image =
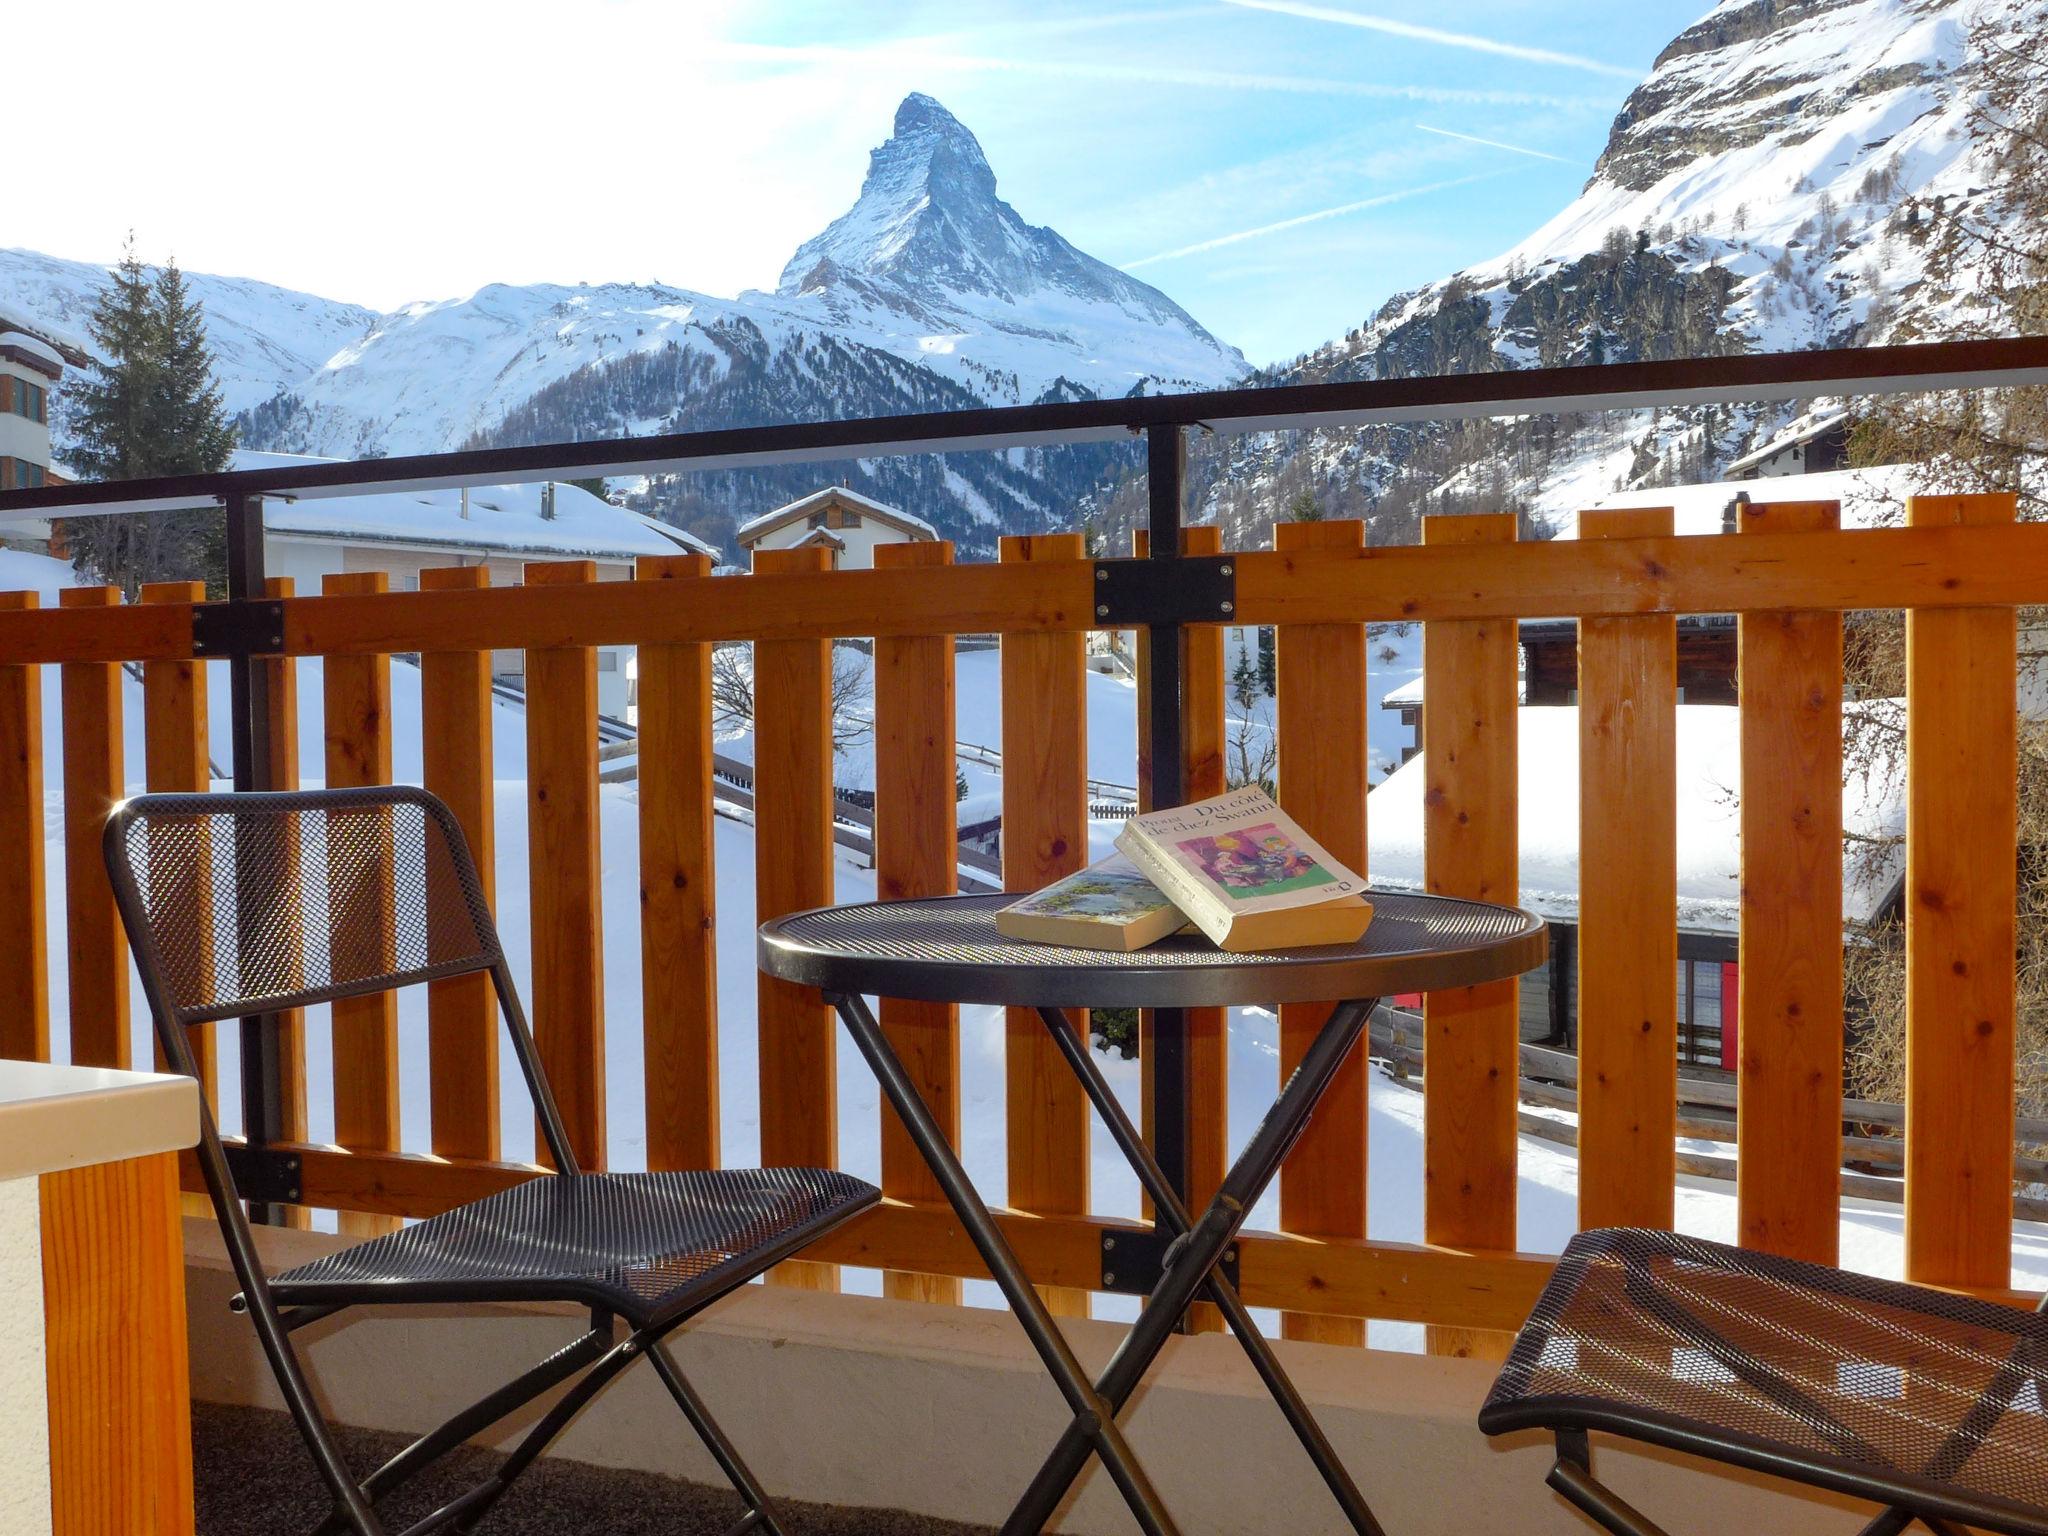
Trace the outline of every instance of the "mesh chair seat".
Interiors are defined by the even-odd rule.
[[[1925,1504],[1951,1491],[2010,1518],[2006,1529],[2048,1531],[2048,1318],[1987,1302],[1656,1231],[1617,1229],[1582,1233],[1570,1243],[1480,1414],[1480,1427],[1491,1434],[1529,1428],[1607,1430],[1863,1493],[1875,1482]]]
[[[639,1326],[703,1305],[880,1198],[875,1186],[835,1171],[811,1168],[768,1168],[678,1172],[540,1176],[512,1189],[283,1273],[271,1285],[281,1304],[522,1301],[571,1301],[608,1308]]]

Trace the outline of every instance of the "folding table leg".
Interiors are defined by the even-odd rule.
[[[1363,1497],[1251,1317],[1234,1287],[1220,1271],[1210,1274],[1205,1287],[1353,1528],[1367,1536],[1382,1536],[1381,1529]],[[1155,1207],[1158,1223],[1179,1237],[1189,1230],[1193,1222],[1137,1127],[1131,1121],[1069,1017],[1060,1009],[1040,1008],[1041,1018]],[[1129,1391],[1116,1392],[1106,1378],[1098,1387],[1114,1411],[1121,1411]],[[1373,1004],[1363,1005],[1368,1019]]]
[[[1074,1416],[1069,1428],[1085,1448],[1092,1445],[1147,1536],[1175,1536],[1176,1528],[1116,1424],[1107,1403],[1097,1394],[1057,1326],[863,998],[855,994],[826,993],[825,1000],[835,1008],[948,1199]]]
[[[1205,1211],[1168,1249],[1166,1270],[1095,1387],[1111,1414],[1130,1396],[1172,1333],[1186,1307],[1211,1279],[1227,1247],[1307,1124],[1313,1110],[1365,1028],[1375,1000],[1353,1000],[1339,1004],[1316,1037]],[[1087,1462],[1088,1442],[1072,1425],[1061,1438],[1003,1528],[1004,1536],[1023,1536],[1040,1531]]]

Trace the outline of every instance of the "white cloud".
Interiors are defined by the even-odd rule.
[[[1461,33],[1328,6],[1301,3],[1297,0],[1224,0],[1237,7],[1341,25],[1408,39],[1516,59],[1525,62],[1559,66],[1633,81],[1641,78],[1640,72],[1580,55],[1533,47],[1467,33]]]

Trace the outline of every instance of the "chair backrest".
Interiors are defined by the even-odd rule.
[[[104,849],[108,871],[147,994],[160,1023],[184,1025],[307,1006],[477,971],[497,971],[503,993],[502,950],[466,841],[449,807],[424,790],[401,786],[276,793],[140,796],[115,807],[105,828]]]

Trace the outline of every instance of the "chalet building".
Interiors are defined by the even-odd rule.
[[[53,469],[49,429],[51,401],[66,368],[84,367],[90,360],[81,342],[0,306],[0,490],[25,489],[65,482],[66,477]],[[14,542],[47,543],[48,524],[39,522],[7,531]]]
[[[827,487],[747,521],[735,533],[748,564],[755,550],[822,547],[831,551],[834,568],[870,568],[874,565],[873,551],[877,545],[936,540],[937,530],[924,520],[840,486]]]
[[[1851,422],[1847,411],[1837,411],[1803,418],[1786,431],[1728,465],[1724,480],[1751,480],[1790,475],[1802,475],[1842,470],[1848,466],[1848,442]]]
[[[590,559],[600,580],[630,579],[638,556],[698,553],[717,559],[711,546],[678,528],[614,505],[573,484],[542,483],[266,501],[264,518],[266,563],[270,575],[293,577],[301,594],[316,593],[328,573],[388,572],[393,590],[415,590],[425,567],[488,565],[493,586],[517,586],[528,561]],[[626,721],[633,715],[634,659],[631,646],[598,649],[599,712]],[[507,650],[494,656],[493,675],[507,686],[523,685],[524,652]],[[234,469],[309,463],[306,457],[243,450],[235,455]]]

